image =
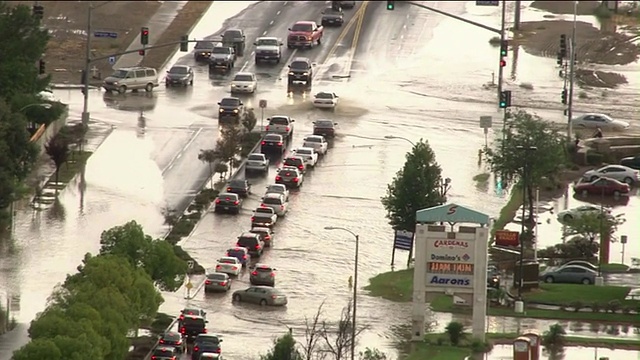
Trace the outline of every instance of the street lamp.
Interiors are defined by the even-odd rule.
[[[521,228],[520,253],[519,275],[518,298],[522,302],[522,292],[524,283],[523,278],[524,247],[524,242],[522,238],[525,231],[525,214],[526,206],[527,184],[529,173],[529,152],[537,151],[537,147],[533,146],[516,146],[517,150],[525,152],[522,177],[522,184],[523,202]],[[529,214],[530,216],[533,214]]]
[[[409,143],[413,146],[415,146],[415,143],[412,141],[404,137],[395,136],[389,135],[384,136],[385,139],[390,139],[403,140]]]
[[[353,289],[353,301],[352,318],[351,351],[351,360],[355,360],[355,352],[356,330],[356,319],[357,299],[358,277],[358,268],[359,246],[359,235],[348,229],[343,227],[327,226],[323,228],[326,230],[339,230],[347,232],[354,236],[355,240],[354,272]]]
[[[87,36],[85,52],[85,60],[83,76],[83,109],[81,119],[83,125],[87,127],[89,120],[90,116],[88,110],[88,105],[89,97],[88,93],[89,87],[89,79],[91,48],[91,37],[92,27],[91,29],[92,14],[93,10],[97,9],[111,2],[112,1],[107,1],[96,6],[93,6],[89,0],[88,4],[87,25],[86,33],[87,31]]]

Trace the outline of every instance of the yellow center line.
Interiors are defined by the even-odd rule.
[[[345,26],[332,47],[325,58],[324,63],[325,63],[333,56],[351,28],[356,22],[360,25],[356,27],[356,35],[354,35],[354,39],[357,39],[361,26],[365,11],[369,2],[365,0],[360,7],[346,26]],[[352,49],[354,46],[352,42]]]
[[[365,10],[358,16],[358,19],[354,33],[353,39],[352,40],[350,56],[347,65],[346,72],[345,70],[346,75],[350,75],[351,69],[353,65],[353,60],[356,54],[356,51],[362,27],[366,12],[366,5],[369,3],[365,2],[362,6]]]

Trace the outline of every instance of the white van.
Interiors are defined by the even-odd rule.
[[[150,92],[159,85],[158,80],[158,74],[155,68],[141,67],[120,68],[114,73],[103,81],[103,88],[108,91],[117,91],[120,93],[124,93],[128,90],[138,90],[143,89],[148,92]]]

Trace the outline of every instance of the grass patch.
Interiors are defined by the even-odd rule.
[[[615,300],[619,301],[626,306],[636,306],[640,305],[640,301],[636,300],[624,300],[630,289],[629,287],[617,286],[589,286],[574,284],[549,284],[541,283],[538,290],[529,292],[523,294],[525,301],[536,302],[536,303],[562,306],[578,300],[586,305],[594,303],[605,304]]]
[[[178,245],[174,245],[173,247],[175,255],[181,259],[185,261],[193,261],[194,263],[194,267],[189,272],[189,274],[203,274],[205,273],[205,269],[194,259],[183,249],[179,246]]]
[[[610,263],[612,264],[604,264],[600,265],[601,272],[606,273],[625,273],[629,270],[629,266],[628,266],[624,264],[614,263]]]
[[[472,179],[476,182],[479,183],[486,183],[489,179],[491,174],[487,173],[476,174]]]
[[[368,280],[369,284],[365,288],[372,296],[381,297],[385,299],[397,302],[408,302],[412,300],[413,282],[413,268],[404,270],[381,273]]]
[[[66,184],[70,182],[81,170],[85,165],[89,157],[94,153],[87,151],[72,151],[69,156],[69,161],[68,161],[60,167],[58,175],[58,182]],[[50,178],[49,182],[55,181],[55,174]]]
[[[426,343],[419,343],[415,345],[415,350],[410,353],[404,360],[422,360],[426,359],[433,360],[462,360],[467,356],[471,355],[471,351],[468,349],[449,346],[441,346],[433,345]]]
[[[501,210],[499,216],[495,221],[491,230],[491,238],[495,237],[495,232],[499,230],[503,230],[506,225],[512,221],[515,217],[517,211],[523,203],[523,195],[520,189],[520,185],[515,185],[512,190],[511,189],[509,200]]]

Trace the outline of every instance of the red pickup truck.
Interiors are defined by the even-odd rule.
[[[287,47],[290,49],[294,48],[307,47],[312,48],[316,43],[320,46],[323,34],[323,26],[319,26],[315,21],[298,21],[290,28],[287,40]]]

